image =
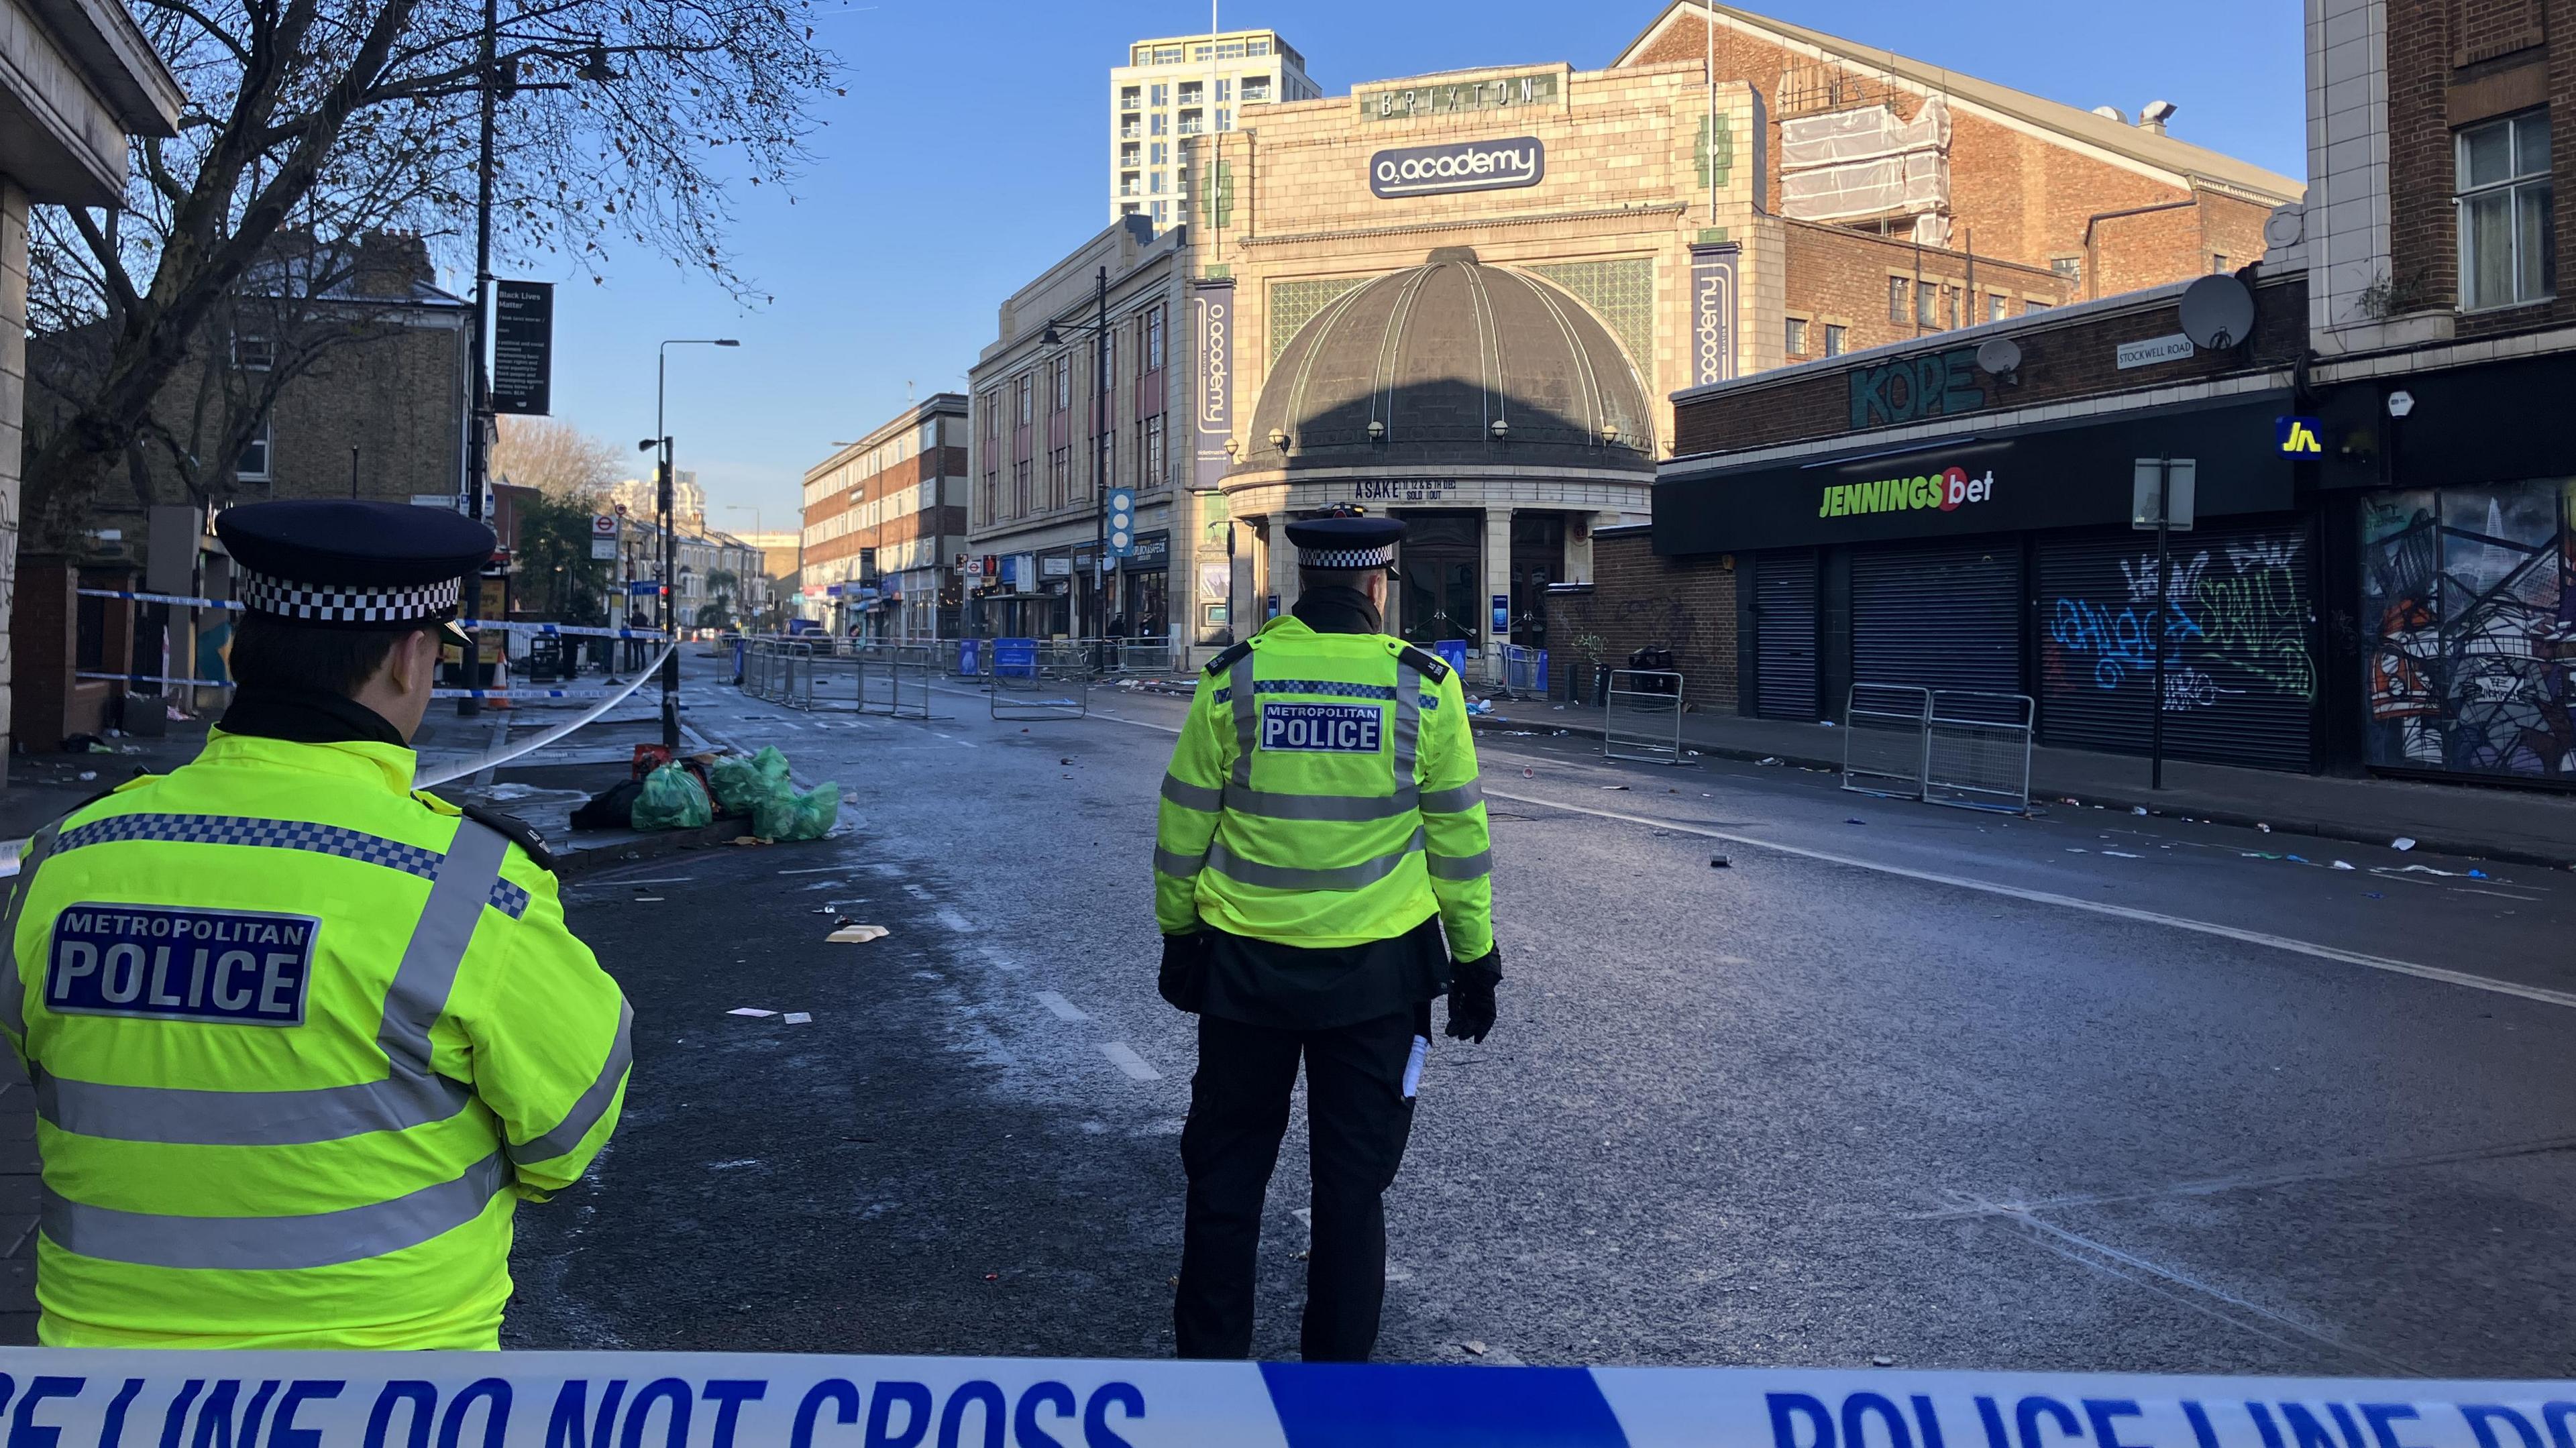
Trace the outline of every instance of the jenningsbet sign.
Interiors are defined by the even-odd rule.
[[[1370,190],[1381,199],[1529,187],[1540,183],[1545,173],[1544,147],[1536,137],[1521,137],[1388,149],[1372,154],[1369,164]]]

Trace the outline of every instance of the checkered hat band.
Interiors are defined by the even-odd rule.
[[[1393,562],[1394,551],[1391,545],[1364,549],[1300,549],[1299,566],[1309,569],[1328,571],[1364,570],[1389,566]]]
[[[297,583],[246,570],[241,575],[241,600],[250,611],[308,622],[354,624],[390,624],[426,621],[453,614],[461,589],[457,579],[385,588],[337,587]]]

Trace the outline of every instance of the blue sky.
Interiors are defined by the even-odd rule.
[[[907,391],[960,390],[1004,296],[1107,222],[1106,74],[1132,38],[1204,29],[1207,6],[1170,0],[879,0],[817,23],[846,66],[848,97],[823,100],[812,168],[786,198],[772,185],[744,192],[736,241],[742,267],[775,302],[746,311],[704,279],[678,276],[668,260],[632,251],[613,256],[604,286],[540,262],[503,270],[559,280],[554,415],[628,448],[653,432],[655,342],[664,337],[736,336],[742,349],[672,348],[670,425],[683,469],[695,469],[720,527],[792,527],[802,470],[902,407]],[[2297,177],[2304,174],[2300,6],[2285,0],[2172,0],[2150,7],[2016,0],[1766,0],[1765,13],[2084,107],[2175,102],[2174,134]],[[1470,66],[1560,61],[1599,68],[1661,12],[1659,0],[1232,0],[1220,16],[1226,27],[1273,25],[1300,51],[1328,95],[1374,79]]]

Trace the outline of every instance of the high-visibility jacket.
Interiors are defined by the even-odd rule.
[[[1155,857],[1156,917],[1164,934],[1184,933],[1204,923],[1233,934],[1311,948],[1355,945],[1401,935],[1438,912],[1453,959],[1476,960],[1492,950],[1490,838],[1461,682],[1440,659],[1386,635],[1319,633],[1287,614],[1213,660],[1201,682],[1162,786]]]
[[[199,758],[164,777],[134,780],[31,840],[8,910],[0,1021],[35,1085],[43,1190],[37,1249],[40,1342],[53,1346],[497,1348],[515,1203],[573,1184],[607,1140],[621,1108],[629,1057],[629,1011],[619,989],[566,927],[552,875],[502,833],[411,787],[414,753],[382,742],[298,743],[215,732]]]

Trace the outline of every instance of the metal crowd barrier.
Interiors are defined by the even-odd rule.
[[[1115,656],[1115,670],[1122,675],[1155,675],[1172,673],[1175,667],[1174,650],[1168,641],[1122,641],[1117,641]]]
[[[1843,788],[1880,796],[1917,799],[1929,803],[2023,814],[2029,812],[2029,784],[2035,720],[2035,700],[2022,694],[1856,683],[1849,693],[1845,720]]]
[[[807,707],[921,720],[932,719],[930,679],[935,667],[935,648],[922,645],[905,645],[837,642],[831,657],[818,657],[813,664]]]
[[[1510,692],[1543,695],[1546,689],[1548,655],[1546,650],[1526,646],[1506,644],[1501,646],[1501,687]]]
[[[1086,716],[1094,662],[1091,645],[1076,643],[1039,643],[1027,640],[999,640],[1022,648],[992,650],[990,717],[996,720],[1080,719]]]
[[[1962,690],[1934,690],[1927,723],[1923,798],[1933,803],[2027,815],[2036,702],[2028,695]]]
[[[782,647],[783,670],[776,701],[786,707],[810,710],[813,706],[815,644],[802,640],[786,640]]]
[[[1683,711],[1684,675],[1673,671],[1616,669],[1610,670],[1604,719],[1604,758],[1669,765],[1689,763],[1682,750],[1680,734]]]
[[[1924,798],[1932,698],[1930,690],[1912,686],[1857,683],[1849,691],[1844,727],[1843,789],[1879,796],[1918,799]]]

